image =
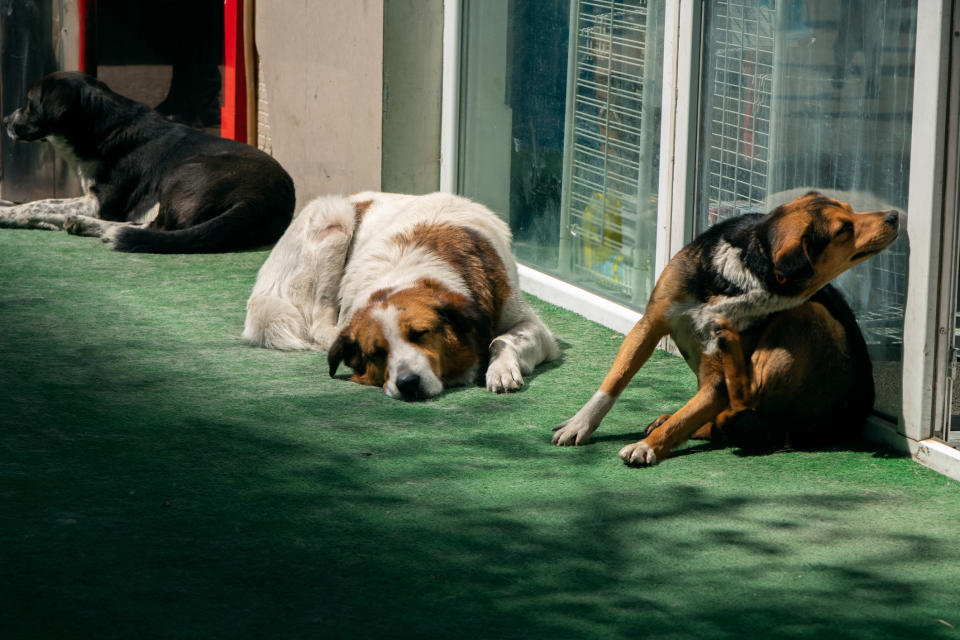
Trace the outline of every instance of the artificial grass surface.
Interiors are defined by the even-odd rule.
[[[2,638],[454,638],[960,638],[960,485],[906,459],[866,449],[748,457],[695,444],[650,470],[622,466],[616,452],[658,414],[678,407],[694,391],[694,379],[680,359],[658,352],[631,384],[589,447],[559,448],[550,445],[550,427],[569,416],[593,393],[619,345],[620,335],[543,303],[534,304],[563,344],[563,361],[539,369],[522,393],[498,397],[478,388],[452,390],[426,403],[404,404],[370,388],[327,377],[323,355],[259,350],[240,341],[245,301],[266,251],[204,256],[124,255],[110,252],[97,241],[50,232],[2,231],[0,239],[0,632]]]

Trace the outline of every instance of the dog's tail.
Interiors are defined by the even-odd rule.
[[[783,448],[789,443],[789,430],[786,425],[765,419],[753,410],[745,410],[734,415],[725,422],[722,429],[722,439],[725,444],[740,448],[751,453],[769,453]]]
[[[200,224],[181,230],[160,230],[147,227],[127,226],[118,227],[108,232],[106,238],[115,250],[126,252],[166,253],[216,253],[255,248],[277,242],[292,219],[292,210],[286,214],[275,209],[268,216],[246,203],[236,203],[221,214]]]

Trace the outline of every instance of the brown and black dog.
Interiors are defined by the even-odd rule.
[[[766,214],[745,215],[722,222],[702,233],[670,261],[657,282],[643,316],[626,337],[600,388],[573,417],[554,428],[553,442],[558,445],[586,444],[631,378],[647,360],[660,339],[669,334],[698,380],[698,391],[678,412],[661,416],[647,427],[646,438],[622,448],[619,455],[628,465],[654,466],[688,438],[714,438],[743,448],[772,449],[785,445],[814,446],[857,435],[872,407],[874,395],[871,367],[865,344],[850,308],[828,281],[885,248],[898,236],[898,211],[855,212],[849,205],[812,191]]]

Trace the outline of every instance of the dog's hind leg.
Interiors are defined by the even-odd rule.
[[[746,360],[739,334],[730,322],[721,317],[714,321],[714,333],[722,358],[724,379],[729,400],[729,410],[731,414],[746,410],[756,408],[755,392],[750,365]],[[722,427],[722,420],[726,410],[718,416],[718,427]]]
[[[733,417],[745,411],[752,411],[756,405],[756,390],[753,379],[751,363],[746,359],[740,336],[732,324],[723,317],[719,317],[714,322],[713,331],[721,358],[724,383],[727,391],[728,404],[713,419],[702,426],[689,436],[692,439],[715,440],[719,438],[725,423]]]
[[[82,196],[74,198],[39,200],[16,205],[0,207],[0,228],[58,230],[66,230],[77,218],[88,218],[96,221],[99,211],[99,204],[96,198],[92,196]]]
[[[356,220],[354,205],[339,197],[324,197],[313,201],[304,208],[275,246],[261,268],[248,304],[243,338],[260,346],[281,349],[327,349],[336,337],[339,306],[339,287],[355,228]]]
[[[670,418],[672,414],[667,413],[661,415],[649,424],[648,425],[645,430],[645,435],[650,435],[653,431],[661,426]]]
[[[345,265],[353,231],[338,224],[332,224],[320,232],[323,236],[315,251],[308,258],[311,280],[311,301],[309,335],[315,344],[322,349],[329,349],[338,334],[339,295],[340,281]]]
[[[697,430],[717,415],[727,404],[726,395],[723,391],[723,380],[718,370],[715,374],[711,369],[715,365],[711,362],[701,362],[701,385],[697,393],[680,409],[642,440],[624,447],[619,452],[621,459],[628,464],[638,466],[653,466],[664,458],[675,448],[691,437]]]

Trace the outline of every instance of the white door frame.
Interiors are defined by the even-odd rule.
[[[936,439],[944,422],[944,385],[949,358],[942,346],[954,327],[943,310],[947,296],[941,296],[945,265],[953,258],[958,225],[946,217],[944,199],[946,170],[956,165],[948,165],[945,130],[953,124],[947,118],[949,45],[952,38],[951,0],[918,0],[909,196],[906,230],[909,240],[908,274],[904,323],[902,381],[902,410],[898,425],[872,419],[868,431],[869,435],[910,453],[917,460],[960,481],[960,452]],[[691,198],[697,122],[701,19],[701,0],[665,0],[664,73],[657,233],[656,276],[689,238]],[[457,167],[461,0],[444,0],[443,76],[440,190],[455,191],[457,183]],[[537,296],[622,332],[641,316],[636,311],[600,298],[580,288],[521,265],[521,287]],[[946,230],[953,244],[943,244]]]

